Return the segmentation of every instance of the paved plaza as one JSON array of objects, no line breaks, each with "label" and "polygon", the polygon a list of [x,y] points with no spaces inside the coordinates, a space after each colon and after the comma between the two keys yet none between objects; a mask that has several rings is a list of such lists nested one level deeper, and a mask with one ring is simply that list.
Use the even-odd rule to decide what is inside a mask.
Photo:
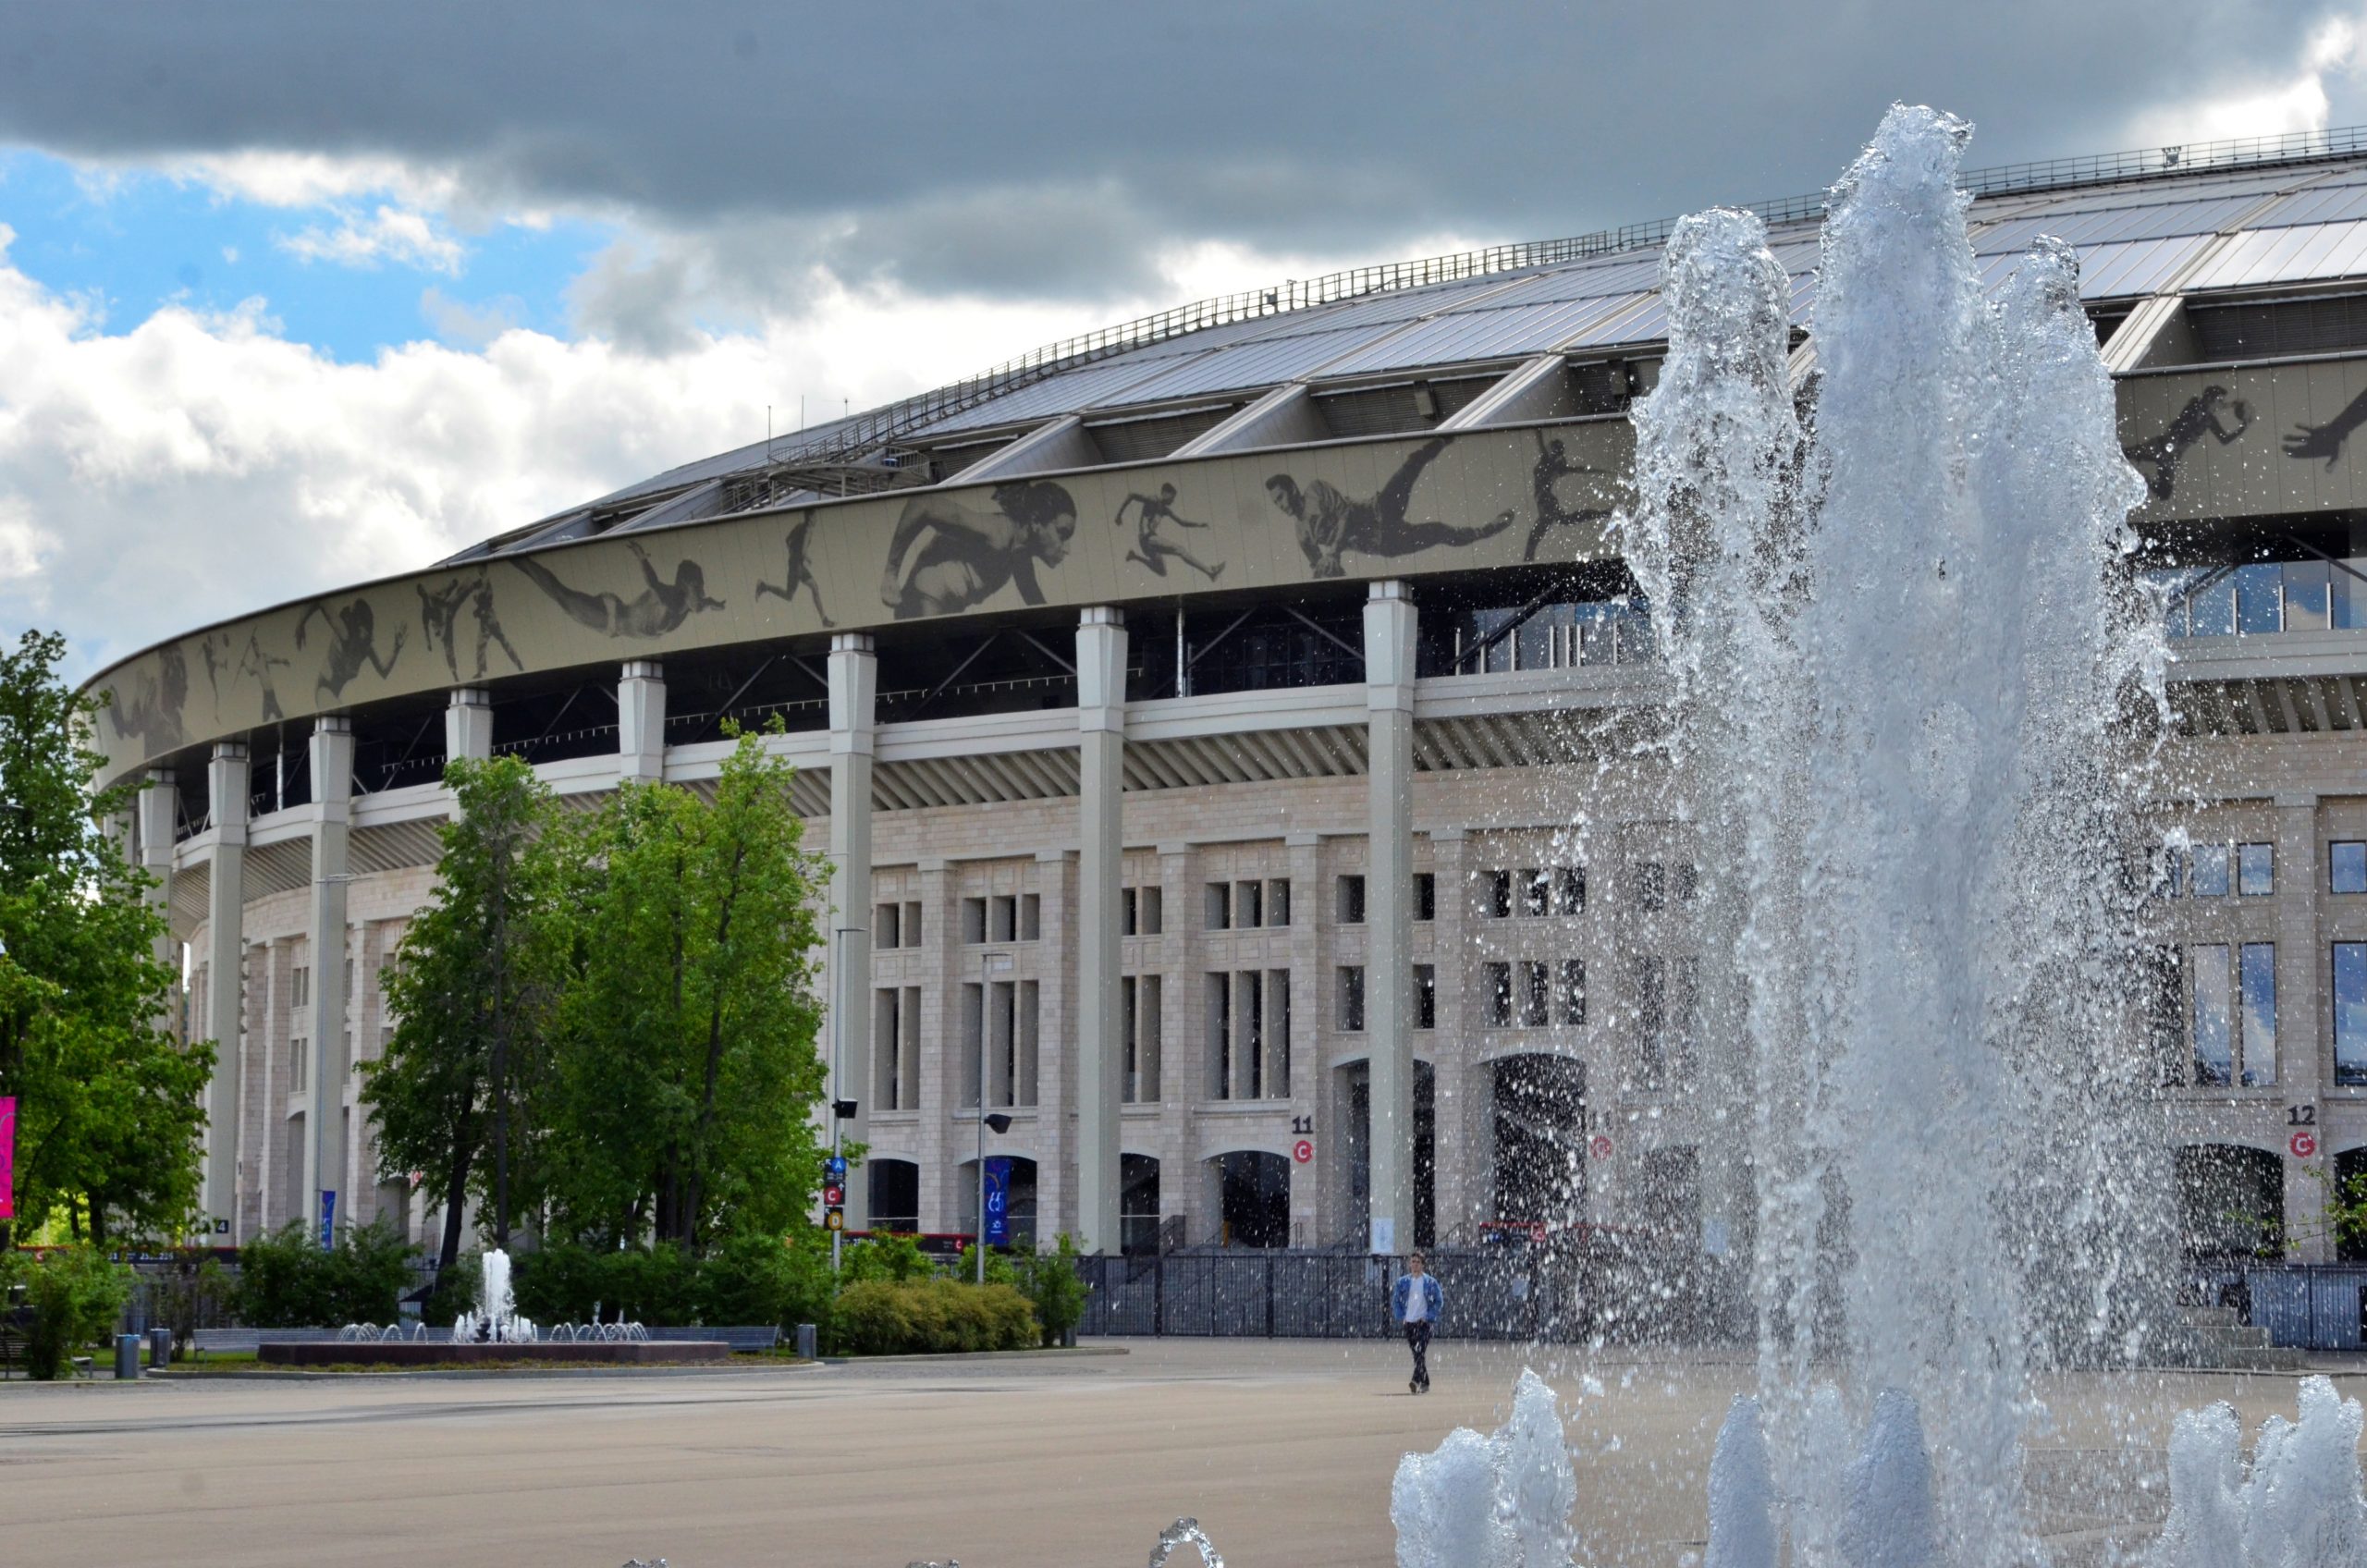
[{"label": "paved plaza", "polygon": [[[968,1568],[1134,1565],[1177,1515],[1196,1514],[1235,1568],[1378,1568],[1393,1561],[1386,1502],[1400,1454],[1434,1445],[1453,1425],[1496,1426],[1524,1357],[1514,1348],[1441,1345],[1432,1395],[1408,1396],[1400,1346],[1306,1341],[1125,1342],[1125,1354],[669,1374],[268,1380],[246,1378],[0,1387],[0,1487],[8,1500],[6,1561],[60,1568],[144,1562],[247,1568],[337,1563],[348,1568],[602,1568],[664,1556],[673,1568],[901,1568],[911,1560],[957,1558]],[[1704,1464],[1716,1423],[1749,1369],[1734,1359],[1574,1357],[1539,1364],[1576,1409],[1583,1562],[1674,1565],[1700,1543]],[[2049,1386],[2057,1421],[2032,1457],[2042,1518],[2074,1562],[2093,1557],[2115,1517],[2153,1517],[2160,1505],[2121,1484],[2097,1488],[2095,1455],[2115,1441],[2095,1378]],[[2293,1378],[2211,1376],[2123,1388],[2131,1432],[2157,1445],[2177,1405],[2233,1398],[2248,1422],[2294,1407]],[[2367,1394],[2367,1375],[2340,1378],[2346,1395]]]}]

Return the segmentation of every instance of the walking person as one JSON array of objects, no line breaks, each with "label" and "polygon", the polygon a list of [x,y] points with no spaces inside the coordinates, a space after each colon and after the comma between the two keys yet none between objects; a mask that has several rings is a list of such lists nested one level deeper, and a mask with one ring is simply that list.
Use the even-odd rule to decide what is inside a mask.
[{"label": "walking person", "polygon": [[1435,1278],[1427,1274],[1424,1256],[1418,1251],[1409,1255],[1406,1273],[1398,1280],[1393,1289],[1393,1316],[1403,1328],[1414,1361],[1408,1392],[1427,1392],[1430,1384],[1426,1356],[1434,1327],[1442,1313],[1442,1290]]}]

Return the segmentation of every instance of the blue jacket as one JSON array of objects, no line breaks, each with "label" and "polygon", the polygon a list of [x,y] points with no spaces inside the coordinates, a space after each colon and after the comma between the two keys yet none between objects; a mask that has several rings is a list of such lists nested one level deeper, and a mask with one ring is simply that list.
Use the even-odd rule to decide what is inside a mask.
[{"label": "blue jacket", "polygon": [[[1435,1276],[1426,1273],[1420,1277],[1427,1310],[1427,1320],[1436,1325],[1442,1314],[1442,1291]],[[1416,1278],[1409,1274],[1401,1276],[1396,1281],[1392,1292],[1392,1311],[1394,1319],[1401,1323],[1405,1321],[1411,1288]]]}]

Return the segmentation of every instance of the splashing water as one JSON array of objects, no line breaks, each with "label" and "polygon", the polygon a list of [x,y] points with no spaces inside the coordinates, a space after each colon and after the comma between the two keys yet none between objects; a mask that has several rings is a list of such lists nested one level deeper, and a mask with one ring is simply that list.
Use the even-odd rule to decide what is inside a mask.
[{"label": "splashing water", "polygon": [[541,1338],[539,1328],[533,1321],[517,1315],[511,1282],[511,1259],[503,1248],[488,1248],[480,1256],[481,1280],[478,1312],[460,1314],[451,1331],[451,1342],[530,1343]]}]

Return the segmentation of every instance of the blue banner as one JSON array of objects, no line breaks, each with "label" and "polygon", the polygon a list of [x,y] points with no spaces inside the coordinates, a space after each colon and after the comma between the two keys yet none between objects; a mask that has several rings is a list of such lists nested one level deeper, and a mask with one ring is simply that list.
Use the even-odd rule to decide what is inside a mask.
[{"label": "blue banner", "polygon": [[1009,1218],[1009,1186],[1012,1160],[1005,1157],[988,1158],[985,1167],[985,1194],[986,1215],[983,1239],[987,1245],[1008,1245],[1011,1240]]},{"label": "blue banner", "polygon": [[323,1250],[330,1250],[334,1244],[334,1232],[337,1200],[337,1191],[325,1189],[320,1192],[320,1244]]}]

